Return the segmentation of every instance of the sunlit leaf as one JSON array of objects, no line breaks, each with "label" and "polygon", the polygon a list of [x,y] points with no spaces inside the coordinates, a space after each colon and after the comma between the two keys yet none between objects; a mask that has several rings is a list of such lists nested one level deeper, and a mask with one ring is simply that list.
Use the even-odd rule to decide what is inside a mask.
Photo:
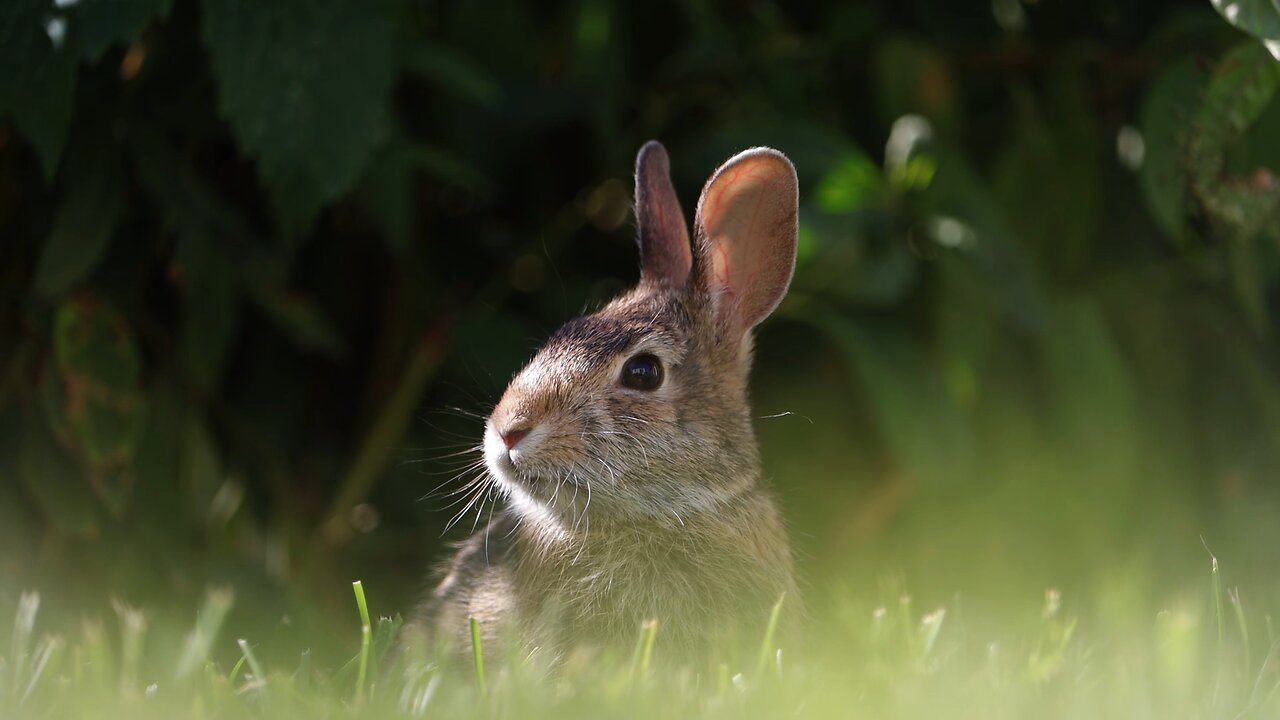
[{"label": "sunlit leaf", "polygon": [[864,154],[859,151],[855,151],[848,154],[820,180],[815,190],[817,202],[821,209],[829,213],[841,213],[851,211],[869,199],[881,186],[881,176],[879,168]]},{"label": "sunlit leaf", "polygon": [[1273,0],[1210,0],[1211,4],[1225,20],[1235,27],[1263,41],[1269,52],[1280,61],[1280,5]]}]

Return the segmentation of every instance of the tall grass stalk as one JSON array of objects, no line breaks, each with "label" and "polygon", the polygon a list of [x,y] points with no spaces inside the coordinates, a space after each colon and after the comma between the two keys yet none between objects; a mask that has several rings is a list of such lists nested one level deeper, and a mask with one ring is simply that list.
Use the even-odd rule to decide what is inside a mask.
[{"label": "tall grass stalk", "polygon": [[759,680],[763,678],[765,669],[771,656],[775,653],[775,640],[783,606],[786,598],[785,591],[779,598],[772,608],[759,653],[755,673],[755,677]]},{"label": "tall grass stalk", "polygon": [[361,643],[355,697],[355,702],[360,705],[364,700],[364,696],[366,680],[372,643],[372,628],[362,581],[356,581],[352,584],[358,607],[361,620]]},{"label": "tall grass stalk", "polygon": [[469,620],[474,670],[478,687],[482,695],[487,693],[487,684],[485,674],[480,620],[470,616]]},{"label": "tall grass stalk", "polygon": [[658,628],[658,620],[651,619],[641,624],[636,646],[633,653],[630,669],[630,676],[633,681],[637,679],[642,681],[647,679],[654,645]]}]

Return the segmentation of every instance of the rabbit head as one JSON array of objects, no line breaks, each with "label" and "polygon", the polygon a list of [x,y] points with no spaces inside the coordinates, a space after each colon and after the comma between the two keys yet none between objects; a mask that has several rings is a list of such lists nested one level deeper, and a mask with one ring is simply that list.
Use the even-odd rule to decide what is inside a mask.
[{"label": "rabbit head", "polygon": [[484,450],[489,473],[518,517],[554,535],[570,536],[590,522],[655,522],[679,525],[688,514],[710,511],[760,483],[759,461],[747,396],[752,330],[783,300],[793,273],[797,239],[798,182],[791,162],[775,149],[753,148],[731,158],[710,176],[698,202],[691,245],[686,221],[669,176],[669,160],[662,145],[651,141],[639,151],[636,168],[635,207],[641,262],[640,282],[596,313],[571,321],[554,334],[512,381],[485,424]]}]

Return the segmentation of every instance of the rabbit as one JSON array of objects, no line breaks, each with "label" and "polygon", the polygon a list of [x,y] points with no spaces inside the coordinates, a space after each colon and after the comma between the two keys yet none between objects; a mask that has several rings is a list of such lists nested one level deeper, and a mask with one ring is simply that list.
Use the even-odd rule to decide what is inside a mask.
[{"label": "rabbit", "polygon": [[698,202],[691,245],[684,214],[669,176],[669,155],[655,140],[640,149],[635,169],[635,212],[641,263],[639,283],[595,313],[571,321],[558,330],[514,378],[485,423],[483,447],[487,478],[503,501],[487,526],[462,543],[440,571],[440,579],[407,630],[421,644],[470,653],[469,617],[479,620],[485,649],[499,646],[561,657],[578,646],[629,654],[646,621],[656,620],[655,651],[693,658],[743,633],[758,647],[772,608],[784,596],[789,609],[798,606],[792,549],[775,497],[763,478],[747,395],[753,330],[783,299],[793,275],[797,244],[798,181],[792,163],[777,150],[758,146],[735,155],[710,175]]}]

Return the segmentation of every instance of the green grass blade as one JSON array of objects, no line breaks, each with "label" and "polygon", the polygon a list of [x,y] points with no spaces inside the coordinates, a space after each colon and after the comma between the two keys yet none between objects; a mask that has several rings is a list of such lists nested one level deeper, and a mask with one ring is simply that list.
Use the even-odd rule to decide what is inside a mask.
[{"label": "green grass blade", "polygon": [[643,680],[647,677],[658,627],[658,620],[648,620],[641,625],[631,663],[629,676],[633,682],[637,679]]},{"label": "green grass blade", "polygon": [[304,693],[310,691],[312,686],[312,675],[311,650],[305,650],[300,655],[299,664],[293,675],[296,691]]},{"label": "green grass blade", "polygon": [[227,681],[234,684],[235,679],[240,672],[243,666],[245,665],[247,658],[242,652],[241,656],[233,666],[229,672],[227,677]]},{"label": "green grass blade", "polygon": [[1234,616],[1243,642],[1244,664],[1244,670],[1248,673],[1251,668],[1251,654],[1250,639],[1245,615],[1239,593],[1239,587],[1234,587],[1227,593],[1232,607]]},{"label": "green grass blade", "polygon": [[38,643],[34,653],[28,682],[19,704],[24,704],[31,696],[43,677],[52,660],[62,648],[62,639],[55,637],[45,637]]},{"label": "green grass blade", "polygon": [[1202,537],[1202,542],[1211,559],[1211,583],[1217,630],[1218,649],[1222,649],[1225,638],[1225,616],[1221,577],[1218,560]]},{"label": "green grass blade", "polygon": [[186,638],[175,672],[175,680],[182,680],[204,664],[207,659],[218,634],[229,612],[234,604],[234,592],[227,588],[207,590],[191,632]]},{"label": "green grass blade", "polygon": [[10,686],[16,691],[21,686],[34,632],[35,619],[40,605],[40,595],[36,592],[24,592],[20,597],[16,614],[11,642],[11,675]]},{"label": "green grass blade", "polygon": [[361,647],[359,657],[359,664],[356,689],[356,704],[362,703],[372,643],[372,629],[366,599],[361,581],[354,581],[353,586],[361,619]]},{"label": "green grass blade", "polygon": [[785,591],[772,608],[761,646],[755,673],[756,678],[762,678],[770,657],[774,655],[775,645],[775,638],[780,619],[782,608],[786,598]]},{"label": "green grass blade", "polygon": [[920,620],[920,637],[919,644],[920,660],[924,661],[928,659],[934,648],[939,634],[946,618],[946,608],[940,608],[926,615]]},{"label": "green grass blade", "polygon": [[469,617],[471,639],[472,643],[474,667],[478,685],[482,694],[487,692],[484,664],[480,622],[474,617]]},{"label": "green grass blade", "polygon": [[114,597],[111,603],[119,619],[121,644],[120,655],[120,683],[131,691],[137,689],[145,635],[147,627],[147,619],[143,612]]},{"label": "green grass blade", "polygon": [[265,687],[266,681],[266,676],[261,665],[256,657],[246,639],[238,639],[237,642],[242,652],[243,660],[247,662],[254,679],[254,684],[261,687]]}]

